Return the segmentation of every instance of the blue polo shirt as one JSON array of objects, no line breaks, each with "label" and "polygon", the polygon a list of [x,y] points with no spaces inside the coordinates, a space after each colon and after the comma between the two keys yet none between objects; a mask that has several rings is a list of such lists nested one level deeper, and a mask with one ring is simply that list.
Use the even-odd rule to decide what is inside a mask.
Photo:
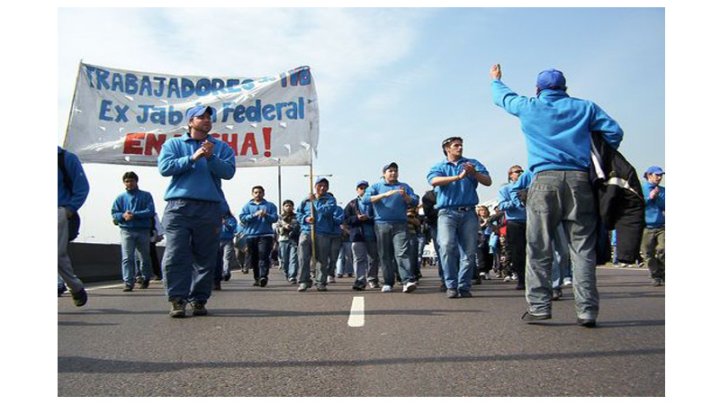
[{"label": "blue polo shirt", "polygon": [[388,191],[403,188],[412,199],[409,205],[404,199],[399,193],[372,203],[375,213],[375,223],[407,223],[407,209],[412,206],[418,206],[419,198],[408,184],[400,182],[392,184],[382,181],[372,185],[367,188],[362,200],[363,204],[371,204],[370,199],[372,196],[382,194]]},{"label": "blue polo shirt", "polygon": [[[455,181],[443,186],[439,186],[435,187],[436,199],[435,209],[466,207],[474,207],[479,201],[476,190],[479,182],[472,176],[467,176],[461,180]],[[463,170],[463,165],[469,162],[474,166],[476,171],[489,176],[489,172],[483,164],[476,160],[463,157],[456,162],[450,162],[446,159],[438,163],[431,168],[427,175],[427,180],[429,184],[435,177],[446,177],[459,175]]]}]

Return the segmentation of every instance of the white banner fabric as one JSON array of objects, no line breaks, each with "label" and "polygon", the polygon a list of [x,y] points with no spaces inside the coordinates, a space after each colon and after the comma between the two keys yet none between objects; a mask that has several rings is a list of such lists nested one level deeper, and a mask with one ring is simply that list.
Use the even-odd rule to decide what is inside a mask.
[{"label": "white banner fabric", "polygon": [[155,166],[163,142],[170,137],[181,136],[187,132],[186,111],[199,104],[211,106],[215,111],[211,135],[228,143],[235,152],[237,167],[310,165],[312,153],[317,152],[319,116],[317,97],[313,79],[308,66],[300,67],[272,76],[254,78],[234,77],[179,76],[114,69],[81,63],[72,106],[64,147],[77,154],[81,161],[91,163]]}]

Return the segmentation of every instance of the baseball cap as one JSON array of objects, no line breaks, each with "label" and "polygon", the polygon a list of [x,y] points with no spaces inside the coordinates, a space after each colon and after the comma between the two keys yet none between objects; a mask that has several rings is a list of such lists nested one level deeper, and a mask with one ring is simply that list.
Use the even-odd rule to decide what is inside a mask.
[{"label": "baseball cap", "polygon": [[204,105],[200,105],[193,107],[188,110],[185,115],[185,122],[189,121],[193,118],[203,115],[205,112],[209,110],[212,119],[214,115],[214,110],[212,107]]},{"label": "baseball cap", "polygon": [[549,89],[564,90],[566,89],[566,80],[562,72],[558,70],[553,69],[541,71],[538,75],[536,84],[539,90]]},{"label": "baseball cap", "polygon": [[398,169],[398,167],[397,163],[393,162],[391,162],[383,167],[383,173],[389,169],[390,168],[395,167],[393,168]]},{"label": "baseball cap", "polygon": [[664,175],[665,173],[663,169],[661,167],[657,166],[651,166],[646,170],[645,175],[649,174]]},{"label": "baseball cap", "polygon": [[356,184],[356,188],[363,186],[368,187],[369,185],[368,181],[362,180]]},{"label": "baseball cap", "polygon": [[317,179],[314,184],[317,185],[321,182],[325,182],[329,187],[329,181],[324,177]]}]

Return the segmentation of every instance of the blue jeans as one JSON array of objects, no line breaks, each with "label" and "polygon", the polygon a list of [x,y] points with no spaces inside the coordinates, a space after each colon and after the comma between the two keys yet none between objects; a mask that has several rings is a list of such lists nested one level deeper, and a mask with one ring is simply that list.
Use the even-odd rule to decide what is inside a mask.
[{"label": "blue jeans", "polygon": [[290,240],[281,240],[279,243],[279,250],[282,263],[282,267],[286,275],[287,279],[297,279],[298,267],[298,261],[297,242]]},{"label": "blue jeans", "polygon": [[465,209],[440,209],[438,213],[437,238],[439,247],[439,257],[442,264],[445,284],[448,289],[456,289],[460,291],[469,291],[471,287],[476,255],[479,223],[473,206]]},{"label": "blue jeans", "polygon": [[[437,225],[431,225],[430,228],[432,241],[434,249],[437,255],[439,255],[439,247],[437,239]],[[445,284],[444,278],[444,274],[441,262],[438,257],[437,263],[438,269],[438,275],[442,284]]]},{"label": "blue jeans", "polygon": [[221,222],[220,203],[193,200],[177,199],[167,201],[163,219],[163,225],[166,231],[165,235],[166,247],[163,262],[164,278],[166,290],[169,301],[191,301],[206,302],[211,294],[218,251]]},{"label": "blue jeans", "polygon": [[554,258],[552,270],[552,282],[553,288],[561,288],[564,278],[572,276],[570,262],[569,251],[567,239],[562,223],[556,229],[553,242]]},{"label": "blue jeans", "polygon": [[150,261],[150,229],[142,229],[120,228],[121,242],[121,258],[122,277],[125,284],[131,286],[135,284],[135,257],[136,249],[140,256],[140,269],[143,278],[149,281],[152,277],[152,271]]},{"label": "blue jeans", "polygon": [[409,244],[406,223],[375,223],[375,230],[378,246],[379,256],[382,264],[383,278],[383,284],[393,286],[395,282],[395,274],[399,272],[400,277],[403,284],[411,281],[415,281],[415,277],[411,272],[410,258],[409,253]]},{"label": "blue jeans", "polygon": [[336,275],[349,275],[353,273],[353,270],[351,242],[342,242],[338,258],[336,264]]},{"label": "blue jeans", "polygon": [[[319,270],[316,274],[316,283],[325,286],[327,283],[328,270],[330,266],[330,260],[331,238],[329,235],[315,234],[315,259],[319,265]],[[312,238],[310,233],[301,233],[298,244],[299,282],[311,285],[310,271],[311,259],[313,254],[312,245]]]},{"label": "blue jeans", "polygon": [[379,261],[377,244],[376,240],[365,242],[352,242],[351,246],[352,252],[354,270],[357,284],[362,285],[366,285],[367,282],[373,280],[377,281],[378,275],[378,269]]},{"label": "blue jeans", "polygon": [[551,313],[553,249],[553,234],[561,223],[569,244],[573,275],[573,288],[577,318],[584,319],[596,319],[599,309],[599,298],[596,281],[596,233],[597,219],[595,209],[596,205],[588,173],[577,171],[545,171],[536,174],[528,192],[527,205],[527,230],[526,297],[529,312],[536,315]]}]

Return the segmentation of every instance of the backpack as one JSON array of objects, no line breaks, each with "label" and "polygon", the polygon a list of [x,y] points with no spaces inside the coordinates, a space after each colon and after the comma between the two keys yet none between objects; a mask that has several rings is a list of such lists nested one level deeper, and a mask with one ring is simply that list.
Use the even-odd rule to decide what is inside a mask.
[{"label": "backpack", "polygon": [[[63,180],[65,188],[71,192],[72,192],[73,188],[72,180],[68,174],[67,170],[65,166],[65,150],[61,149],[61,151],[58,155],[58,167],[63,175]],[[68,240],[72,241],[77,238],[79,234],[80,222],[80,216],[76,211],[68,220]]]}]

